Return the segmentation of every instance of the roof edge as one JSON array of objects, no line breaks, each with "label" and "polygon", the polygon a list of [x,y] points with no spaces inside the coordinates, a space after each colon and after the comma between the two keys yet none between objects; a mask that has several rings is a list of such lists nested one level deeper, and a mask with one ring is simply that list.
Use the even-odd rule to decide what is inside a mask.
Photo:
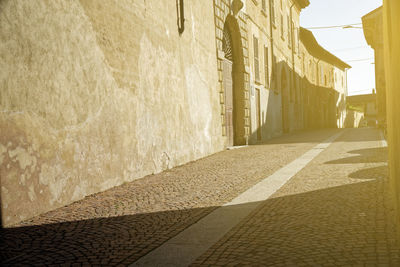
[{"label": "roof edge", "polygon": [[306,29],[302,27],[300,27],[300,38],[303,44],[309,53],[313,56],[320,59],[325,61],[341,69],[348,69],[352,68],[351,66],[336,56],[331,53],[320,45],[311,31]]}]

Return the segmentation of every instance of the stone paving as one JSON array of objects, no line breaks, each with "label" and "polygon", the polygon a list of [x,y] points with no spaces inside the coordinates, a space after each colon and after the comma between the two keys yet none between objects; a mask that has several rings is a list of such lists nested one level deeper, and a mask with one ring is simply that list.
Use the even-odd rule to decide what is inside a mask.
[{"label": "stone paving", "polygon": [[397,235],[389,191],[386,183],[387,179],[386,148],[380,147],[379,132],[374,129],[352,129],[346,131],[339,139],[324,151],[271,197],[194,262],[191,266],[352,266],[400,266],[400,249],[396,239]]},{"label": "stone paving", "polygon": [[93,195],[72,204],[24,222],[11,228],[1,229],[0,257],[2,265],[108,265],[126,265],[136,260],[209,213],[217,207],[230,200],[259,181],[295,159],[317,144],[337,132],[339,130],[322,130],[324,131],[303,132],[276,138],[265,144],[221,152],[203,159],[111,189],[105,192]]}]

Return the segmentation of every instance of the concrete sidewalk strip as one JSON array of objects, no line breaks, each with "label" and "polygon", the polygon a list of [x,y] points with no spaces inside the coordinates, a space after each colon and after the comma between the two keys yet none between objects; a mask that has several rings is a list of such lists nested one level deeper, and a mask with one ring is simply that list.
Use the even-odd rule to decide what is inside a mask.
[{"label": "concrete sidewalk strip", "polygon": [[188,266],[236,225],[242,221],[247,216],[263,201],[267,199],[285,184],[297,173],[316,157],[343,133],[343,131],[329,138],[316,146],[298,158],[264,179],[234,199],[206,216],[157,248],[130,265],[131,266]]}]

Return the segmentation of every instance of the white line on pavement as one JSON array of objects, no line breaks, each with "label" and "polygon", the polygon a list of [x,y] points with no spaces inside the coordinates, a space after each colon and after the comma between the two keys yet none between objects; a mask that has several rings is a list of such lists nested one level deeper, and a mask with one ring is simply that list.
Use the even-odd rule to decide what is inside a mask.
[{"label": "white line on pavement", "polygon": [[200,256],[210,247],[220,239],[230,230],[252,212],[261,203],[267,199],[278,190],[310,162],[338,138],[344,132],[342,131],[317,145],[298,158],[264,179],[228,203],[215,210],[157,248],[141,258],[129,266],[187,266]]}]

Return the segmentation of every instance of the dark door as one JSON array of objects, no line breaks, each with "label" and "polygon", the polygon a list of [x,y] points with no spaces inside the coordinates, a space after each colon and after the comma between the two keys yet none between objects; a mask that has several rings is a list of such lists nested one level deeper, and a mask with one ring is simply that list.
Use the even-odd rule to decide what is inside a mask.
[{"label": "dark door", "polygon": [[233,62],[227,59],[224,59],[223,64],[223,82],[225,94],[225,118],[226,132],[228,141],[227,145],[229,146],[233,146],[234,144],[234,137],[233,114],[233,91],[232,70]]}]

